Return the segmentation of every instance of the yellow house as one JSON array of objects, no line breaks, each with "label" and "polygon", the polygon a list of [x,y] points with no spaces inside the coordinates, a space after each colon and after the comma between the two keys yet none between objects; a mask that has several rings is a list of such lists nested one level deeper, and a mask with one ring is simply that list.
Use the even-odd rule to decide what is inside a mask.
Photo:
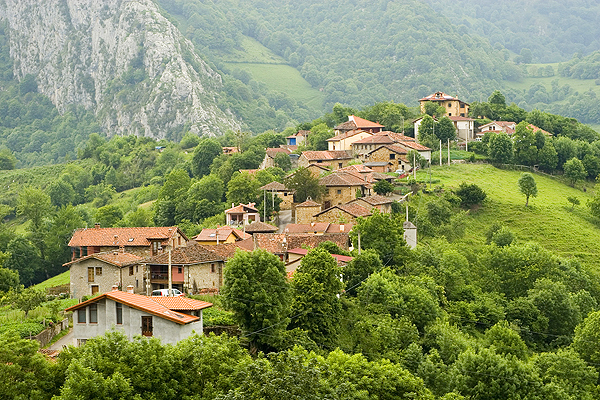
[{"label": "yellow house", "polygon": [[444,107],[446,111],[445,115],[450,117],[455,116],[468,117],[469,109],[469,104],[449,95],[442,92],[437,92],[419,100],[421,113],[425,113],[425,103],[430,102],[435,102],[440,106]]},{"label": "yellow house", "polygon": [[193,238],[198,244],[205,245],[215,245],[227,243],[234,243],[234,242],[250,238],[251,235],[240,230],[231,227],[223,226],[216,229],[203,229],[200,234]]}]

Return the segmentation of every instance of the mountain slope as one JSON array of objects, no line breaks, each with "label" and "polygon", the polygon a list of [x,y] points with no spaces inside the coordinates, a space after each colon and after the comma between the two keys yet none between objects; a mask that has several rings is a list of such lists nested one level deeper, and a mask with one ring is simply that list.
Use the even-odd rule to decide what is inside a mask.
[{"label": "mountain slope", "polygon": [[62,113],[70,104],[77,104],[93,110],[108,134],[137,134],[159,138],[179,136],[184,129],[203,134],[218,134],[229,128],[238,128],[239,124],[228,111],[223,111],[217,106],[218,94],[222,87],[221,76],[196,55],[192,44],[181,35],[177,28],[160,13],[156,4],[150,0],[114,0],[99,2],[88,0],[52,0],[41,2],[34,0],[7,0],[0,4],[0,15],[9,23],[10,51],[14,61],[14,74],[20,81],[30,73],[36,78],[38,91],[48,96]]}]

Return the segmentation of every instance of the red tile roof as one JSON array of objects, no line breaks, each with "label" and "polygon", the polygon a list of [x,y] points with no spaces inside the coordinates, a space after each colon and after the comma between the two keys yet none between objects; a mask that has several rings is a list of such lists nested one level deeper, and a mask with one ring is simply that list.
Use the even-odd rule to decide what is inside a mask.
[{"label": "red tile roof", "polygon": [[333,128],[336,130],[344,131],[345,130],[355,130],[357,127],[358,126],[354,123],[355,122],[350,120],[339,124]]},{"label": "red tile roof", "polygon": [[279,229],[278,228],[274,226],[267,223],[255,221],[245,227],[245,229],[247,233],[268,232],[275,232]]},{"label": "red tile roof", "polygon": [[396,142],[387,135],[379,135],[377,134],[355,142],[354,141],[353,145],[374,144],[392,144]]},{"label": "red tile roof", "polygon": [[413,150],[422,151],[430,151],[431,149],[419,143],[406,141],[408,142],[400,142],[396,144],[396,146],[405,147],[406,147]]},{"label": "red tile roof", "polygon": [[367,120],[353,115],[350,115],[349,117],[348,115],[349,121],[354,121],[354,122],[358,129],[365,128],[383,128],[384,126],[378,123]]},{"label": "red tile roof", "polygon": [[198,241],[217,241],[217,239],[221,241],[225,240],[232,234],[238,239],[243,240],[252,236],[238,229],[226,226],[225,226],[214,229],[203,229],[200,234],[194,237],[193,240]]},{"label": "red tile roof", "polygon": [[152,296],[151,299],[156,302],[172,310],[179,311],[192,311],[201,310],[212,306],[214,304],[206,302],[193,299],[181,296],[176,297],[160,296]]},{"label": "red tile roof", "polygon": [[282,254],[287,251],[286,234],[282,233],[257,233],[253,235],[257,247],[265,250],[271,253],[276,254]]},{"label": "red tile roof", "polygon": [[426,101],[444,101],[453,100],[457,100],[459,99],[449,95],[442,92],[437,92],[435,93],[420,99],[419,102]]},{"label": "red tile roof", "polygon": [[259,188],[261,190],[265,190],[278,192],[282,192],[289,191],[285,186],[285,185],[279,182],[275,181],[272,182]]},{"label": "red tile roof", "polygon": [[330,223],[324,222],[316,222],[318,223],[302,224],[287,224],[283,232],[288,233],[324,233],[329,227]]},{"label": "red tile roof", "polygon": [[255,203],[241,204],[241,203],[237,206],[235,206],[229,209],[225,210],[225,213],[243,213],[248,212],[253,213],[257,213],[259,212],[255,207],[254,209]]},{"label": "red tile roof", "polygon": [[339,205],[334,206],[315,215],[316,216],[323,214],[332,210],[336,208],[354,217],[366,217],[371,215],[371,212],[366,208],[357,204],[345,204]]},{"label": "red tile roof", "polygon": [[[208,246],[204,246],[192,241],[187,244],[187,246],[177,248],[171,251],[171,263],[177,265],[191,265],[209,262],[223,261],[223,258],[213,249],[222,245]],[[163,253],[146,259],[142,262],[149,264],[168,265],[169,261],[169,256],[168,252],[163,252]]]},{"label": "red tile roof", "polygon": [[371,173],[374,171],[373,170],[366,166],[362,164],[357,164],[353,165],[350,165],[346,167],[338,169],[337,172],[343,171],[341,172],[366,173]]},{"label": "red tile roof", "polygon": [[309,197],[306,201],[297,205],[296,204],[296,208],[301,207],[319,207],[322,205],[320,204],[315,202],[311,199]]},{"label": "red tile roof", "polygon": [[[335,254],[331,254],[331,256],[335,258],[338,262],[347,263],[353,259],[353,257],[349,256],[339,255]],[[300,248],[294,248],[296,249],[288,250],[288,253],[296,254],[304,256],[311,250]]]},{"label": "red tile roof", "polygon": [[137,263],[142,257],[129,253],[118,251],[106,251],[108,252],[97,253],[91,254],[87,256],[77,259],[67,263],[63,264],[63,266],[69,266],[75,263],[89,259],[94,258],[115,266],[120,267]]},{"label": "red tile roof", "polygon": [[449,116],[448,118],[453,121],[474,121],[474,119],[468,117],[456,116]]},{"label": "red tile roof", "polygon": [[360,133],[367,133],[372,136],[372,133],[364,131],[359,129],[354,129],[356,130],[352,130],[344,132],[338,135],[331,138],[327,139],[328,142],[340,141],[344,139],[352,137]]},{"label": "red tile roof", "polygon": [[326,232],[327,234],[348,233],[352,230],[354,224],[350,222],[351,223],[339,224],[330,224]]},{"label": "red tile roof", "polygon": [[363,177],[358,173],[342,172],[336,172],[329,175],[320,178],[319,183],[320,185],[329,186],[363,186],[367,184],[368,180]]},{"label": "red tile roof", "polygon": [[287,150],[289,149],[281,148],[267,148],[266,150],[266,154],[271,158],[275,158],[276,155],[280,153],[286,154],[287,155],[291,154],[291,151]]},{"label": "red tile roof", "polygon": [[349,159],[353,158],[345,151],[340,150],[338,151],[308,151],[302,152],[302,156],[304,156],[308,161],[317,160],[330,160]]},{"label": "red tile roof", "polygon": [[68,245],[71,247],[83,247],[88,246],[93,247],[120,246],[142,246],[146,247],[151,245],[151,239],[161,240],[164,243],[178,232],[186,241],[188,240],[184,233],[177,227],[136,227],[114,228],[91,228],[77,229],[74,233]]},{"label": "red tile roof", "polygon": [[397,145],[383,145],[378,147],[374,150],[370,151],[368,154],[378,151],[384,148],[401,155],[405,155],[408,153],[407,150]]},{"label": "red tile roof", "polygon": [[65,311],[73,311],[85,307],[89,304],[100,300],[106,298],[125,304],[131,307],[154,315],[182,325],[192,322],[198,321],[199,317],[188,315],[172,310],[165,306],[155,301],[154,298],[131,293],[113,290],[66,309]]},{"label": "red tile roof", "polygon": [[304,247],[315,248],[321,243],[326,241],[330,241],[336,244],[341,248],[345,250],[348,250],[349,237],[348,233],[326,233],[321,235],[309,234],[286,234],[287,247],[292,249]]},{"label": "red tile roof", "polygon": [[355,199],[348,203],[356,202],[360,200],[364,201],[369,204],[374,206],[393,203],[395,201],[387,197],[379,195],[370,195],[372,196],[367,196]]}]

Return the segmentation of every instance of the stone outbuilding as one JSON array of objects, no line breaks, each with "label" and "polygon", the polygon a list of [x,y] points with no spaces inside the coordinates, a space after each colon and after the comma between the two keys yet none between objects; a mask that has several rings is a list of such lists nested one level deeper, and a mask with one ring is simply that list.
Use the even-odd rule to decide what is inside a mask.
[{"label": "stone outbuilding", "polygon": [[296,205],[295,210],[295,222],[298,224],[309,224],[314,221],[313,216],[321,211],[321,204],[314,202],[310,197],[304,202]]}]

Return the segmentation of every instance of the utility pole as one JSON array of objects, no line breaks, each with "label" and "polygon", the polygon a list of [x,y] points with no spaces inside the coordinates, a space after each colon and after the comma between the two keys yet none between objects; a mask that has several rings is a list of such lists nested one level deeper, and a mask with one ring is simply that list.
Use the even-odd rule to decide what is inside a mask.
[{"label": "utility pole", "polygon": [[169,249],[168,252],[168,296],[173,296],[172,289],[172,264],[171,249]]},{"label": "utility pole", "polygon": [[450,165],[450,154],[449,141],[449,137],[447,140],[447,144],[448,160],[448,165]]},{"label": "utility pole", "polygon": [[440,147],[439,154],[440,162],[440,166],[442,166],[442,142],[440,138],[439,145],[439,149]]}]

